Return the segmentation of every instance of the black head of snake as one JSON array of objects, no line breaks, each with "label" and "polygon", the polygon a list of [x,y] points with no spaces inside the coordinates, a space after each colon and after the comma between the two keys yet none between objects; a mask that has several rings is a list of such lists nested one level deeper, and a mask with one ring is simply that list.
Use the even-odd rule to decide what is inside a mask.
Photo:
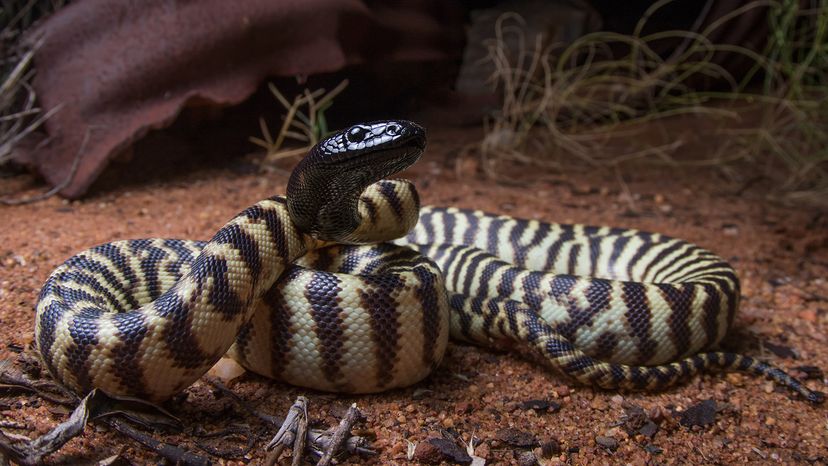
[{"label": "black head of snake", "polygon": [[425,148],[426,138],[424,129],[415,123],[401,120],[359,124],[331,135],[312,148],[308,154],[297,166],[291,175],[287,188],[288,209],[292,219],[299,229],[326,241],[351,244],[355,239],[348,236],[363,222],[357,208],[359,196],[371,183],[407,168],[417,160]]}]

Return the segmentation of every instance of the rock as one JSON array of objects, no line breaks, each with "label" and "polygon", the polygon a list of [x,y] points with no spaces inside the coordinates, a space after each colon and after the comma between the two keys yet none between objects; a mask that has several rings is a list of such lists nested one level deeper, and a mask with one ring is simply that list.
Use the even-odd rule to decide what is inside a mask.
[{"label": "rock", "polygon": [[429,442],[421,442],[417,444],[411,459],[415,461],[428,464],[440,464],[443,460],[443,455],[439,448]]},{"label": "rock", "polygon": [[658,425],[652,421],[647,421],[642,427],[638,429],[638,433],[652,439],[658,430]]},{"label": "rock", "polygon": [[438,464],[444,461],[448,461],[461,464],[470,464],[473,460],[468,454],[454,443],[446,439],[440,438],[431,438],[424,442],[420,442],[416,447],[411,460],[432,464]]},{"label": "rock", "polygon": [[538,464],[537,458],[535,456],[533,452],[529,451],[527,452],[523,452],[519,454],[517,461],[519,466],[534,466]]},{"label": "rock", "polygon": [[559,455],[562,451],[561,446],[559,442],[556,438],[550,437],[541,443],[541,454],[543,458],[550,458]]},{"label": "rock", "polygon": [[723,235],[732,237],[740,235],[739,234],[739,230],[738,226],[734,224],[727,223],[722,225],[722,231]]},{"label": "rock", "polygon": [[648,422],[650,422],[650,419],[643,408],[633,403],[625,402],[621,402],[625,414],[621,417],[620,424],[628,434],[632,434],[637,431]]},{"label": "rock", "polygon": [[652,455],[655,454],[660,454],[664,451],[662,449],[652,444],[648,444],[644,446],[645,451]]},{"label": "rock", "polygon": [[615,438],[611,437],[602,436],[598,436],[594,439],[598,445],[607,449],[611,451],[615,451],[619,446],[619,442]]},{"label": "rock", "polygon": [[797,316],[804,321],[812,323],[816,323],[817,319],[817,314],[815,310],[811,309],[807,309],[801,311],[797,313]]},{"label": "rock", "polygon": [[570,388],[566,385],[562,385],[562,386],[557,387],[553,390],[558,396],[563,397],[569,396],[570,392]]},{"label": "rock", "polygon": [[716,402],[711,399],[702,402],[689,408],[680,414],[680,425],[687,427],[698,426],[703,427],[714,423],[716,416]]},{"label": "rock", "polygon": [[525,448],[531,448],[539,445],[537,438],[532,433],[513,428],[506,428],[497,431],[496,438],[506,444],[514,447]]},{"label": "rock", "polygon": [[553,401],[541,400],[528,400],[520,403],[519,405],[520,409],[527,410],[533,410],[539,413],[554,413],[559,411],[561,407],[560,404]]},{"label": "rock", "polygon": [[458,402],[455,406],[455,414],[462,415],[469,414],[474,411],[474,405],[468,402],[462,401],[464,402]]},{"label": "rock", "polygon": [[782,345],[778,345],[773,343],[767,342],[763,342],[762,345],[768,350],[772,353],[781,358],[798,359],[798,355],[796,353],[792,348]]},{"label": "rock", "polygon": [[805,365],[793,367],[793,369],[804,374],[803,378],[807,380],[818,380],[823,378],[824,374],[822,370],[816,366]]}]

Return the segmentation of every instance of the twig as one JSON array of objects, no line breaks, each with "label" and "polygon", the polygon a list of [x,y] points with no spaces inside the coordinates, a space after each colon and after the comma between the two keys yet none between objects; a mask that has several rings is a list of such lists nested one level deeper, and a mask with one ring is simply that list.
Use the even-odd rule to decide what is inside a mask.
[{"label": "twig", "polygon": [[67,442],[81,433],[85,426],[90,413],[87,404],[92,395],[91,393],[85,397],[67,420],[61,423],[45,434],[35,439],[28,441],[13,441],[0,430],[0,452],[7,457],[22,465],[33,465],[40,464],[45,456],[56,451]]},{"label": "twig", "polygon": [[[205,380],[214,387],[230,398],[244,411],[270,425],[280,427],[285,423],[284,419],[277,416],[273,416],[262,412],[253,408],[236,394],[217,379],[212,377],[206,377]],[[331,434],[329,430],[310,429],[307,433],[306,443],[309,447],[310,451],[318,456],[329,447],[331,439]],[[348,438],[345,447],[346,451],[350,454],[362,456],[368,456],[376,454],[374,450],[370,448],[370,443],[367,438],[355,435]]]},{"label": "twig", "polygon": [[[316,456],[321,457],[323,451],[325,451],[332,439],[331,432],[329,431],[311,430],[308,434],[308,444],[311,445],[310,449],[312,454]],[[347,437],[344,450],[353,455],[366,456],[376,455],[376,451],[370,448],[368,440],[364,437],[356,435]]]},{"label": "twig", "polygon": [[197,435],[201,438],[213,438],[220,437],[226,440],[230,435],[238,435],[246,439],[247,445],[243,448],[218,448],[200,441],[195,442],[198,447],[213,456],[219,457],[223,459],[233,459],[241,457],[247,454],[254,448],[257,438],[249,426],[243,426],[235,425],[213,432]]},{"label": "twig", "polygon": [[33,381],[23,374],[15,370],[10,370],[11,361],[4,360],[0,362],[0,388],[26,389],[33,392],[42,398],[57,404],[66,405],[71,405],[78,402],[78,398],[66,390],[60,385],[49,380]]},{"label": "twig", "polygon": [[210,460],[201,456],[180,448],[172,444],[161,442],[135,429],[120,419],[115,417],[104,417],[96,420],[107,425],[122,434],[137,442],[177,465],[198,466],[205,466],[211,464]]},{"label": "twig", "polygon": [[234,392],[225,386],[221,381],[214,377],[206,376],[204,380],[218,390],[222,392],[222,394],[231,398],[236,404],[238,406],[251,415],[273,426],[282,426],[284,419],[264,413],[258,410],[254,409]]},{"label": "twig", "polygon": [[292,465],[297,466],[300,464],[305,445],[307,426],[307,400],[304,396],[299,396],[291,407],[286,418],[278,432],[265,448],[269,452],[266,458],[265,464],[270,466],[274,464],[281,455],[285,447],[292,445]]},{"label": "twig", "polygon": [[[13,147],[24,138],[37,129],[49,118],[61,110],[62,105],[58,105],[29,124],[23,129],[12,136],[0,146],[0,162],[4,161],[4,158],[11,153]],[[40,112],[40,109],[32,109],[13,115],[5,117],[9,119],[21,118],[29,114],[35,114]]]},{"label": "twig", "polygon": [[155,427],[169,424],[168,420],[148,424],[150,418],[143,416],[136,408],[132,413],[126,405],[119,405],[120,402],[133,403],[157,410],[163,416],[172,416],[158,406],[135,400],[113,398],[95,389],[79,402],[75,396],[69,396],[65,399],[51,397],[40,388],[44,385],[54,389],[59,386],[50,382],[33,382],[15,370],[9,370],[9,361],[1,361],[0,366],[0,383],[35,391],[41,397],[64,406],[76,405],[70,417],[45,434],[35,439],[21,438],[11,438],[9,434],[0,431],[0,453],[23,465],[40,464],[43,457],[57,451],[68,441],[81,434],[90,419],[108,426],[134,440],[176,464],[197,465],[209,465],[209,460],[175,446],[157,440],[135,429],[112,414],[120,414],[137,422]]},{"label": "twig", "polygon": [[339,425],[334,431],[329,445],[325,450],[321,458],[317,463],[317,466],[328,466],[331,462],[333,458],[341,449],[350,433],[351,429],[356,422],[364,418],[362,414],[357,408],[354,402],[350,407]]}]

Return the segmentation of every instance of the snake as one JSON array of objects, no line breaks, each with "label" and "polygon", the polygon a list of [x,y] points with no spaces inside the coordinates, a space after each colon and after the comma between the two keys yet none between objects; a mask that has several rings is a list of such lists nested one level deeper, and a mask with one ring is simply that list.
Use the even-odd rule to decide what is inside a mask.
[{"label": "snake", "polygon": [[488,347],[516,349],[576,382],[611,390],[664,390],[699,372],[717,369],[746,372],[767,377],[816,404],[825,398],[782,370],[754,357],[716,350],[731,328],[739,303],[739,280],[733,268],[719,256],[694,244],[659,234],[630,229],[549,223],[450,207],[420,207],[419,195],[411,181],[388,178],[412,165],[426,149],[426,132],[420,125],[400,119],[354,125],[327,137],[312,147],[291,173],[285,193],[256,202],[232,218],[207,241],[158,238],[121,240],[98,245],[69,258],[48,276],[36,303],[34,346],[52,377],[80,395],[96,388],[111,394],[162,402],[195,383],[222,357],[231,357],[251,372],[309,389],[347,393],[373,393],[412,385],[426,378],[443,360],[450,337]]}]

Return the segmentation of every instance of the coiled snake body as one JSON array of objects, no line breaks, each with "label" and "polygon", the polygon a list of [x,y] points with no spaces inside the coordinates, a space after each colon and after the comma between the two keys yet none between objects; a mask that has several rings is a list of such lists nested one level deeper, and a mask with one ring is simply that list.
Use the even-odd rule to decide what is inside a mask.
[{"label": "coiled snake body", "polygon": [[[227,353],[252,371],[297,385],[324,390],[363,393],[410,385],[427,376],[443,357],[449,336],[486,345],[516,343],[538,354],[543,361],[576,380],[606,388],[661,389],[702,370],[715,367],[766,375],[816,403],[824,398],[778,369],[738,353],[706,352],[719,343],[730,327],[739,299],[738,280],[730,265],[712,253],[682,240],[633,230],[543,223],[450,208],[420,208],[416,191],[408,181],[382,179],[414,163],[425,147],[425,130],[407,121],[388,121],[351,127],[320,142],[296,168],[288,184],[287,197],[278,196],[258,202],[233,218],[207,242],[165,239],[130,240],[104,244],[73,256],[51,274],[39,296],[36,315],[35,344],[52,375],[80,394],[96,386],[108,392],[160,401],[187,387]],[[402,237],[396,245],[380,242]]]}]

